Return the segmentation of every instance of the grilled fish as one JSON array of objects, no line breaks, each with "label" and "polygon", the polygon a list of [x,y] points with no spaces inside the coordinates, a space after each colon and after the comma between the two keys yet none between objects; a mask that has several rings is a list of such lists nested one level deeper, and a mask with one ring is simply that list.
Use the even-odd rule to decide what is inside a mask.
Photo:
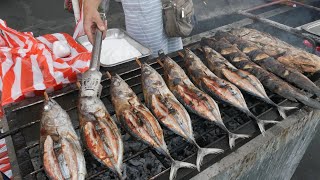
[{"label": "grilled fish", "polygon": [[320,94],[320,88],[316,86],[313,82],[297,70],[290,68],[288,68],[284,65],[272,57],[267,54],[256,45],[253,43],[242,39],[238,37],[227,32],[225,32],[219,31],[218,33],[217,31],[215,38],[218,39],[224,38],[233,44],[236,44],[239,49],[240,50],[248,56],[249,56],[251,60],[259,65],[265,69],[279,76],[280,77],[302,89],[304,89],[310,92],[311,93],[316,94],[319,98]]},{"label": "grilled fish", "polygon": [[167,146],[164,140],[163,132],[158,122],[149,110],[143,105],[135,94],[126,82],[120,77],[120,76],[116,75],[111,77],[111,92],[112,102],[115,108],[115,111],[118,119],[129,134],[142,141],[148,145],[156,149],[160,153],[170,159],[172,163],[171,168],[170,175],[170,179],[174,179],[178,169],[183,167],[186,168],[196,168],[195,165],[188,163],[174,160],[171,156],[167,148]]},{"label": "grilled fish", "polygon": [[164,78],[166,83],[168,87],[178,100],[190,111],[198,115],[203,118],[213,122],[217,124],[221,128],[228,133],[229,137],[229,144],[230,148],[233,148],[235,144],[235,140],[239,138],[246,138],[250,136],[246,135],[240,134],[235,134],[229,131],[225,126],[221,117],[218,105],[216,103],[210,96],[199,89],[195,86],[187,76],[181,67],[168,56],[161,55],[161,59],[164,60],[163,66],[164,72]]},{"label": "grilled fish", "polygon": [[184,59],[186,68],[189,76],[194,83],[204,91],[223,102],[225,102],[235,107],[249,116],[256,120],[262,135],[265,135],[265,130],[264,125],[268,123],[278,123],[278,121],[266,120],[262,120],[258,118],[250,111],[240,90],[235,86],[229,82],[222,79],[218,77],[207,68],[200,59],[200,58],[196,56],[193,52],[188,49],[185,50],[185,55]]},{"label": "grilled fish", "polygon": [[236,67],[243,70],[247,71],[255,76],[259,79],[261,83],[271,91],[279,95],[292,101],[299,101],[308,106],[318,109],[320,108],[320,103],[317,101],[302,94],[298,90],[287,83],[273,74],[267,71],[254,63],[243,53],[234,45],[233,45],[225,39],[217,40],[213,38],[209,39],[203,37],[202,42],[208,45],[215,50],[225,57]]},{"label": "grilled fish", "polygon": [[222,149],[210,148],[201,148],[197,143],[194,138],[192,126],[190,117],[188,113],[181,103],[179,102],[168,88],[160,74],[150,66],[144,63],[141,67],[141,74],[142,84],[145,102],[147,106],[158,120],[169,129],[177,134],[181,136],[189,142],[193,144],[198,148],[197,161],[196,165],[199,171],[203,159],[205,155],[212,154],[221,153],[224,151]]},{"label": "grilled fish", "polygon": [[61,180],[65,179],[78,180],[84,180],[86,175],[86,166],[84,157],[78,137],[74,129],[69,116],[65,110],[63,110],[59,104],[51,98],[49,98],[45,95],[46,98],[44,102],[44,106],[42,116],[40,123],[40,149],[43,155],[43,163],[44,169],[46,173],[50,179]]},{"label": "grilled fish", "polygon": [[293,46],[279,39],[274,37],[267,33],[261,32],[254,29],[240,28],[242,29],[235,29],[231,31],[231,33],[240,37],[246,40],[254,43],[260,47],[264,52],[273,57],[288,67],[299,70],[301,72],[314,73],[320,70],[320,57]]},{"label": "grilled fish", "polygon": [[116,173],[120,180],[123,178],[122,173],[123,153],[124,149],[121,134],[116,124],[110,116],[106,108],[101,100],[96,96],[82,96],[80,92],[78,104],[78,109],[80,124],[80,130],[83,142],[90,153],[95,159],[101,163],[106,166],[115,173]]},{"label": "grilled fish", "polygon": [[221,78],[228,80],[242,90],[256,97],[273,106],[277,107],[279,113],[281,117],[286,118],[285,111],[294,109],[297,107],[286,107],[280,106],[274,103],[267,95],[263,86],[259,80],[254,76],[246,71],[240,70],[235,67],[222,56],[214,50],[206,45],[201,46],[205,56],[205,60],[206,64],[211,71],[216,75]]}]

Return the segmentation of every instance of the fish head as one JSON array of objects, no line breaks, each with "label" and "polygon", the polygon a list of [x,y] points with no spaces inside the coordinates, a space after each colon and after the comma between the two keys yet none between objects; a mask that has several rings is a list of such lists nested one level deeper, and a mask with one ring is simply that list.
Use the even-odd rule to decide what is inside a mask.
[{"label": "fish head", "polygon": [[65,125],[67,121],[65,120],[70,118],[68,115],[56,101],[50,97],[44,101],[43,111],[42,114],[41,123],[42,127],[50,127],[55,126],[53,127],[61,126]]},{"label": "fish head", "polygon": [[211,49],[208,45],[204,45],[203,47],[202,45],[202,49],[203,51],[206,55],[212,53],[212,47]]},{"label": "fish head", "polygon": [[49,97],[49,98],[44,100],[44,106],[43,108],[44,112],[48,112],[55,108],[56,106],[60,106],[59,105],[53,98]]},{"label": "fish head", "polygon": [[114,96],[112,95],[123,97],[127,96],[128,94],[132,92],[132,91],[128,84],[117,74],[113,76],[112,75],[111,82],[111,95]]},{"label": "fish head", "polygon": [[242,37],[246,35],[250,34],[250,29],[244,28],[235,28],[230,31],[230,32],[235,35]]},{"label": "fish head", "polygon": [[195,54],[188,48],[187,47],[184,51],[185,55],[185,58],[189,59],[193,59],[195,56]]},{"label": "fish head", "polygon": [[137,97],[133,91],[129,86],[120,76],[116,74],[117,75],[112,76],[111,81],[111,95],[113,104],[115,107],[115,109],[119,111],[118,113],[120,113],[120,112],[122,108],[123,107],[134,105],[139,103],[139,101]]},{"label": "fish head", "polygon": [[160,88],[161,88],[166,85],[165,84],[160,74],[153,68],[149,65],[147,64],[143,64],[141,68],[142,74],[142,82],[143,82],[145,86],[143,87]]},{"label": "fish head", "polygon": [[170,86],[175,86],[178,84],[183,83],[181,82],[185,79],[188,79],[187,75],[185,73],[181,67],[173,60],[169,57],[166,57],[163,64],[165,79],[169,87]]}]

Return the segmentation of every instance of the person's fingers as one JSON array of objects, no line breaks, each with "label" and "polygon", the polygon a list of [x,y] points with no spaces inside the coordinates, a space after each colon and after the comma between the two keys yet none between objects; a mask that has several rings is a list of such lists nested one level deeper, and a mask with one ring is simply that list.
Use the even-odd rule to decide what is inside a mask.
[{"label": "person's fingers", "polygon": [[103,32],[106,31],[106,27],[104,21],[102,21],[102,20],[99,13],[97,12],[94,17],[94,21],[99,29],[99,30]]},{"label": "person's fingers", "polygon": [[94,40],[93,42],[93,33],[92,28],[93,22],[88,20],[89,21],[84,21],[84,29],[85,33],[87,36],[90,43],[93,44]]}]

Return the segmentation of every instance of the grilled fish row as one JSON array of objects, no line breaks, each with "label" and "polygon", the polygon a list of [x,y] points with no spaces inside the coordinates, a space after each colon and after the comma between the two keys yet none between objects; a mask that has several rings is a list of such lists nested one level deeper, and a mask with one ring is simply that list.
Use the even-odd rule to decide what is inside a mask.
[{"label": "grilled fish row", "polygon": [[205,57],[204,60],[209,69],[217,76],[226,80],[232,83],[242,90],[256,97],[273,106],[277,107],[278,110],[281,117],[286,118],[285,111],[295,109],[295,107],[286,107],[280,106],[274,103],[267,95],[263,86],[259,80],[254,76],[246,71],[244,71],[235,67],[222,56],[214,50],[208,46],[205,45],[201,47]]},{"label": "grilled fish row", "polygon": [[239,134],[235,134],[229,131],[224,124],[217,104],[210,96],[196,87],[191,81],[180,66],[168,56],[160,55],[163,62],[164,75],[164,79],[168,87],[174,95],[189,111],[194,113],[201,117],[210,121],[216,124],[222,129],[228,133],[229,137],[229,144],[231,148],[234,146],[236,139],[241,138],[248,138],[248,135]]},{"label": "grilled fish row", "polygon": [[190,117],[188,113],[181,103],[179,102],[168,88],[165,82],[162,77],[157,71],[147,64],[143,64],[141,67],[141,75],[142,85],[145,102],[147,106],[152,112],[157,119],[165,126],[172,131],[179,135],[185,139],[189,142],[195,145],[198,149],[197,159],[196,164],[199,171],[200,169],[201,163],[203,159],[207,154],[211,154],[222,153],[224,150],[213,148],[201,148],[197,143],[194,138],[192,126]]},{"label": "grilled fish row", "polygon": [[314,99],[310,98],[299,92],[299,90],[293,87],[286,82],[254,63],[243,53],[234,45],[233,46],[230,42],[223,38],[219,40],[213,38],[207,39],[209,38],[202,38],[202,44],[206,44],[218,52],[231,62],[234,66],[245,71],[247,71],[257,77],[263,85],[271,91],[283,97],[293,101],[299,101],[303,103],[308,106],[318,109],[320,108],[320,103]]},{"label": "grilled fish row", "polygon": [[302,89],[309,91],[311,93],[316,94],[319,98],[320,94],[320,88],[316,86],[313,82],[297,70],[290,68],[288,68],[278,61],[266,53],[255,44],[249,41],[240,38],[227,32],[220,31],[216,33],[215,38],[218,40],[224,38],[230,42],[230,43],[234,44],[253,61],[265,69],[273,73]]},{"label": "grilled fish row", "polygon": [[268,123],[278,123],[278,121],[264,120],[258,119],[255,115],[251,113],[240,90],[235,86],[229,82],[222,79],[218,77],[208,69],[202,61],[192,52],[188,49],[186,49],[184,58],[187,71],[192,81],[201,89],[217,99],[230,105],[235,107],[246,114],[254,119],[257,123],[262,134],[265,135],[265,130],[264,125]]},{"label": "grilled fish row", "polygon": [[242,28],[236,29],[231,30],[231,33],[242,38],[246,40],[254,43],[261,48],[264,52],[273,57],[288,67],[298,70],[301,72],[314,73],[320,71],[320,57],[302,50],[295,47],[270,35],[271,34],[261,32],[254,29]]},{"label": "grilled fish row", "polygon": [[[112,102],[115,108],[115,111],[118,119],[129,134],[141,141],[157,150],[161,154],[167,157],[171,162],[170,180],[174,179],[178,169],[183,167],[188,168],[196,168],[196,166],[192,164],[175,160],[171,156],[164,139],[162,128],[156,119],[146,106],[140,102],[140,101],[133,91],[125,81],[120,77],[120,76],[116,75],[111,77],[111,92]],[[164,109],[158,109],[160,114]],[[190,127],[187,127],[187,129],[190,134]],[[177,102],[172,104],[173,105],[178,106]],[[182,112],[180,112],[182,116],[186,115]],[[169,123],[165,120],[161,119],[165,123]],[[160,103],[154,105],[161,105]],[[182,124],[187,126],[189,124]],[[186,119],[180,119],[182,121]],[[168,119],[170,120],[170,116]]]}]

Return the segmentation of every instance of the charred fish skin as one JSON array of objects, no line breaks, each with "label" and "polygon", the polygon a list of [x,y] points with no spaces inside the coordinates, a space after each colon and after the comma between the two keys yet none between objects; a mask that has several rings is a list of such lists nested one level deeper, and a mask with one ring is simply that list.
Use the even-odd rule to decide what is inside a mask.
[{"label": "charred fish skin", "polygon": [[122,138],[121,133],[119,129],[114,121],[110,116],[102,101],[97,96],[91,97],[83,97],[79,96],[78,109],[80,124],[80,130],[83,141],[86,147],[92,156],[98,161],[109,168],[111,170],[121,179],[123,178],[122,172],[123,156],[123,151],[124,151]]},{"label": "charred fish skin", "polygon": [[87,173],[86,170],[86,166],[84,157],[78,137],[74,129],[69,116],[65,110],[55,101],[51,98],[44,100],[44,106],[42,116],[40,123],[40,151],[42,152],[43,156],[42,155],[44,169],[46,173],[50,179],[61,179],[84,180]]},{"label": "charred fish skin", "polygon": [[221,79],[211,72],[193,52],[186,48],[185,53],[185,65],[188,73],[193,83],[197,85],[201,89],[211,95],[224,102],[226,102],[239,109],[243,111],[249,111],[242,94],[240,90],[232,84],[226,81]]},{"label": "charred fish skin", "polygon": [[196,84],[203,90],[216,97],[222,101],[227,103],[235,107],[246,114],[254,119],[257,123],[262,134],[265,135],[265,130],[264,125],[270,123],[278,123],[278,121],[265,120],[261,120],[256,117],[249,109],[241,92],[238,88],[229,82],[221,79],[216,76],[203,64],[199,57],[196,56],[193,52],[186,48],[185,53],[185,63],[188,73],[195,84]]},{"label": "charred fish skin", "polygon": [[215,101],[207,94],[202,91],[195,86],[188,77],[180,66],[169,57],[167,56],[162,56],[164,73],[164,78],[166,83],[171,91],[180,102],[190,111],[194,113],[203,118],[213,122],[229,134],[229,144],[230,148],[233,148],[235,144],[235,140],[239,138],[247,138],[250,136],[239,134],[235,134],[229,131],[224,124],[220,114],[219,108]]},{"label": "charred fish skin", "polygon": [[285,111],[295,109],[295,107],[286,107],[280,106],[275,103],[268,97],[262,84],[256,77],[249,73],[245,71],[238,69],[235,67],[217,52],[213,50],[213,49],[206,45],[202,45],[202,50],[204,53],[205,61],[209,69],[215,74],[219,77],[225,79],[234,84],[239,88],[271,105],[275,106],[278,110],[280,115],[284,118],[286,118],[286,114]]},{"label": "charred fish skin", "polygon": [[165,83],[160,74],[150,66],[144,63],[141,68],[141,76],[143,91],[145,102],[147,106],[159,121],[167,127],[172,131],[193,143],[194,139],[190,116],[185,109],[174,96],[168,88]]},{"label": "charred fish skin", "polygon": [[196,166],[192,164],[184,162],[174,160],[171,156],[164,140],[163,132],[161,127],[157,120],[145,105],[143,105],[133,91],[129,86],[120,76],[116,74],[117,75],[111,77],[111,88],[110,86],[112,100],[116,113],[118,119],[129,134],[148,145],[156,149],[160,153],[170,159],[172,162],[170,174],[170,179],[174,179],[178,169],[181,168],[195,168]]},{"label": "charred fish skin", "polygon": [[274,37],[267,33],[261,32],[254,29],[242,28],[238,29],[232,29],[230,32],[235,35],[253,43],[259,46],[265,52],[269,55],[275,58],[280,62],[288,67],[295,69],[301,72],[314,73],[320,71],[320,57],[293,46],[279,39]]},{"label": "charred fish skin", "polygon": [[304,89],[318,96],[320,96],[320,88],[315,85],[311,80],[296,70],[289,68],[286,67],[281,63],[272,57],[270,56],[253,43],[249,42],[227,32],[224,32],[220,31],[216,33],[217,40],[218,39],[224,38],[233,44],[236,44],[239,49],[244,53],[249,56],[252,61],[258,64],[264,68],[265,69],[279,76],[280,77],[302,89]]},{"label": "charred fish skin", "polygon": [[203,38],[202,41],[221,54],[230,62],[236,67],[243,70],[247,71],[252,74],[259,79],[261,83],[271,91],[283,97],[292,101],[296,101],[298,100],[308,106],[318,109],[320,108],[320,104],[319,102],[304,95],[287,83],[273,74],[265,70],[251,61],[247,56],[240,51],[237,47],[233,45],[224,38],[218,41],[213,38],[207,39],[209,38]]},{"label": "charred fish skin", "polygon": [[166,127],[180,136],[184,138],[189,142],[193,144],[198,148],[197,163],[197,169],[200,170],[201,163],[204,157],[209,154],[213,154],[222,153],[223,151],[222,149],[210,148],[201,148],[197,143],[194,137],[191,120],[189,114],[183,106],[174,96],[168,88],[165,83],[161,75],[157,71],[147,64],[143,64],[141,68],[141,75],[144,98],[147,106],[152,112],[157,119]]}]

